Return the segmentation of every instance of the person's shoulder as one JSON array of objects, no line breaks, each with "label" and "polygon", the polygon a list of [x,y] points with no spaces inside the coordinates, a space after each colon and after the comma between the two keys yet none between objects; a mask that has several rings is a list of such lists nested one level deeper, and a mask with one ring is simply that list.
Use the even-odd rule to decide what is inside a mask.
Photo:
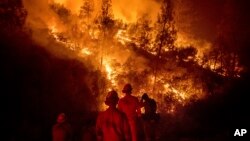
[{"label": "person's shoulder", "polygon": [[102,116],[108,113],[110,111],[107,109],[103,111],[100,111],[98,115],[101,116]]},{"label": "person's shoulder", "polygon": [[58,127],[59,126],[58,123],[56,123],[51,127],[54,129]]},{"label": "person's shoulder", "polygon": [[122,115],[120,114],[124,114],[124,112],[123,112],[118,109],[115,110],[116,113]]},{"label": "person's shoulder", "polygon": [[104,116],[106,112],[107,111],[100,111],[97,116],[97,118],[100,118]]},{"label": "person's shoulder", "polygon": [[156,103],[155,99],[150,98],[149,101],[152,103]]},{"label": "person's shoulder", "polygon": [[71,128],[71,124],[68,122],[66,122],[61,125],[66,128]]},{"label": "person's shoulder", "polygon": [[134,96],[130,95],[126,96],[120,99],[118,103],[118,105],[125,104],[127,104],[131,102],[139,102],[138,98]]},{"label": "person's shoulder", "polygon": [[119,100],[119,101],[123,101],[125,99],[125,95],[123,98],[122,96]]},{"label": "person's shoulder", "polygon": [[59,123],[57,123],[53,125],[52,129],[55,130],[59,129],[63,127],[63,125]]},{"label": "person's shoulder", "polygon": [[150,106],[155,105],[156,105],[156,101],[155,100],[150,98],[151,99],[147,99],[145,102],[146,105],[152,105]]},{"label": "person's shoulder", "polygon": [[123,97],[119,99],[118,104],[120,103],[124,103],[122,102],[126,101],[127,97]]},{"label": "person's shoulder", "polygon": [[103,118],[104,120],[107,114],[104,114],[107,112],[103,111],[100,111],[97,116],[96,119],[97,122],[99,122],[103,120]]},{"label": "person's shoulder", "polygon": [[137,102],[139,102],[139,100],[136,96],[132,96],[133,100]]}]

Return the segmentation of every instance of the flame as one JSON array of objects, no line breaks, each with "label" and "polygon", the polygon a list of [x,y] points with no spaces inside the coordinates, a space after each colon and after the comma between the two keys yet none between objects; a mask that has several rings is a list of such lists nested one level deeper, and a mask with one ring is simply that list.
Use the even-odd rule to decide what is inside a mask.
[{"label": "flame", "polygon": [[58,32],[58,30],[55,25],[51,25],[50,27],[49,25],[50,33],[54,38],[57,42],[61,42],[57,34]]},{"label": "flame", "polygon": [[83,2],[83,0],[74,0],[74,2],[73,2],[70,0],[48,0],[48,3],[56,3],[62,5],[63,5],[68,9],[74,13],[77,14],[79,13],[81,6]]},{"label": "flame", "polygon": [[[157,71],[157,78],[153,71],[152,67],[150,70],[144,69],[137,71],[133,63],[130,69],[126,69],[126,62],[129,58],[133,61],[138,61],[131,59],[131,56],[136,56],[136,53],[131,54],[126,57],[125,61],[121,61],[124,54],[130,52],[134,51],[126,46],[128,43],[132,42],[138,45],[139,43],[135,41],[133,36],[129,34],[128,29],[123,26],[115,30],[113,38],[114,41],[108,41],[104,44],[103,37],[100,36],[102,32],[98,26],[92,26],[92,20],[89,25],[83,22],[79,15],[83,0],[78,0],[73,2],[69,0],[49,0],[48,4],[55,3],[63,5],[72,12],[70,16],[75,22],[70,21],[66,22],[59,21],[61,15],[51,15],[51,19],[56,19],[58,20],[46,21],[42,21],[47,24],[48,33],[54,40],[67,49],[78,54],[81,60],[84,57],[88,57],[95,61],[91,62],[87,62],[99,69],[105,79],[107,79],[106,91],[100,94],[98,98],[100,111],[107,107],[103,102],[105,98],[105,92],[112,89],[118,90],[123,87],[126,80],[132,80],[127,78],[125,80],[122,76],[132,75],[127,71],[131,71],[134,76],[138,75],[143,79],[145,84],[136,85],[135,90],[135,95],[139,97],[142,93],[146,92],[159,103],[159,110],[174,114],[178,104],[184,106],[194,97],[200,99],[205,98],[203,88],[197,87],[193,79],[193,78],[182,79],[182,82],[174,82],[174,77],[183,77],[177,73],[179,72]],[[140,4],[145,5],[147,10],[152,11],[151,18],[156,18],[159,11],[159,4],[152,0],[147,3],[141,0],[139,1],[125,0],[123,1],[113,1],[114,19],[121,19],[127,25],[136,22],[137,18],[146,13],[145,12]],[[197,47],[198,51],[194,60],[201,66],[215,72],[215,70],[221,67],[220,63],[209,62],[203,63],[204,55],[211,49],[212,45],[209,41],[203,40],[195,40],[188,37],[184,33],[178,32],[175,44],[176,48],[191,46]],[[138,5],[133,5],[127,9],[121,4],[130,2]],[[239,72],[243,70],[241,66],[236,66],[235,71]],[[153,56],[157,55],[157,52],[153,51],[147,51]],[[154,44],[150,43],[148,48],[153,48]],[[169,98],[169,103],[164,102],[166,98]],[[226,71],[220,74],[226,77]],[[170,51],[166,48],[163,48],[165,52]],[[140,74],[147,72],[146,76]],[[186,72],[180,69],[182,74]],[[135,63],[139,68],[142,67]],[[94,14],[99,13],[95,11]],[[93,15],[94,18],[97,15]],[[186,60],[189,61],[190,58]]]},{"label": "flame", "polygon": [[92,53],[89,48],[84,48],[80,51],[83,56],[88,55],[92,55]]},{"label": "flame", "polygon": [[108,59],[104,59],[104,62],[103,62],[106,74],[108,80],[110,81],[111,85],[108,89],[111,90],[117,87],[117,83],[116,78],[118,72],[116,71],[115,70],[111,65],[111,61],[108,61]]},{"label": "flame", "polygon": [[56,3],[63,4],[64,4],[68,1],[66,0],[49,0],[54,2]]},{"label": "flame", "polygon": [[127,43],[132,41],[126,33],[126,30],[123,30],[122,29],[118,30],[118,31],[115,37],[116,37],[117,40],[124,45]]},{"label": "flame", "polygon": [[111,81],[112,81],[112,77],[111,77],[113,69],[112,71],[112,67],[111,69],[110,64],[106,61],[104,61],[104,64],[107,75],[107,78]]}]

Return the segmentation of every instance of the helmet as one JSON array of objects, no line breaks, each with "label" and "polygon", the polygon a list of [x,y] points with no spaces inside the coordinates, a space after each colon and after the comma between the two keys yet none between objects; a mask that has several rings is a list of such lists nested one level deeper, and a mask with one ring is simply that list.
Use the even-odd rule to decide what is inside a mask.
[{"label": "helmet", "polygon": [[149,98],[147,94],[148,93],[144,93],[142,96],[142,99],[148,99]]},{"label": "helmet", "polygon": [[116,105],[118,102],[119,98],[117,92],[114,90],[111,91],[107,93],[109,94],[106,96],[105,104],[109,106],[112,105]]},{"label": "helmet", "polygon": [[125,85],[122,91],[124,93],[131,93],[132,89],[131,83],[130,85],[129,83]]},{"label": "helmet", "polygon": [[65,113],[60,113],[57,118],[57,122],[60,123],[62,123],[66,121],[66,117]]}]

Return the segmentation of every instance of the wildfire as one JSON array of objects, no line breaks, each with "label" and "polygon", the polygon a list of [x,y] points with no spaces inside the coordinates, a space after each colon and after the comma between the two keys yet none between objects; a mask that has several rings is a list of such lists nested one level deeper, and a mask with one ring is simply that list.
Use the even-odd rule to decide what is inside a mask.
[{"label": "wildfire", "polygon": [[166,91],[171,91],[177,96],[175,96],[178,100],[180,102],[184,101],[187,97],[188,94],[184,93],[185,92],[180,92],[180,91],[174,88],[169,84],[168,83],[164,85],[165,91],[168,92]]},{"label": "wildfire", "polygon": [[91,55],[92,53],[88,48],[84,48],[80,51],[81,53],[81,54],[85,56],[86,55]]},{"label": "wildfire", "polygon": [[109,80],[111,85],[110,85],[108,89],[111,90],[111,89],[115,89],[117,86],[117,82],[116,78],[117,80],[116,75],[117,77],[118,73],[115,69],[111,64],[112,64],[112,61],[108,60],[109,59],[104,59],[103,63],[105,70],[107,79]]},{"label": "wildfire", "polygon": [[133,41],[127,36],[129,35],[127,35],[125,30],[118,30],[118,31],[115,37],[116,37],[116,39],[124,45],[128,42],[129,42]]},{"label": "wildfire", "polygon": [[[116,17],[126,19],[130,22],[124,23],[124,25],[128,25],[132,22],[137,22],[133,19],[137,16],[133,15],[132,20],[128,20],[130,18],[124,18],[127,16],[122,15],[122,10],[119,10],[118,15],[114,14],[114,20],[109,23],[106,21],[102,23],[98,23],[98,18],[96,21],[94,14],[100,14],[95,9],[91,17],[87,20],[79,16],[80,10],[86,11],[84,13],[90,15],[91,9],[85,8],[86,9],[81,9],[82,4],[82,0],[79,0],[72,2],[68,0],[49,0],[49,4],[53,4],[56,3],[65,6],[57,13],[53,12],[56,17],[51,17],[62,21],[59,22],[66,30],[61,31],[58,25],[53,23],[50,21],[44,21],[48,26],[48,33],[56,42],[79,55],[81,59],[86,56],[90,57],[93,62],[85,62],[90,63],[98,69],[106,80],[106,85],[100,85],[107,90],[122,88],[124,83],[127,81],[133,81],[135,85],[134,91],[136,96],[140,97],[143,92],[149,93],[159,104],[159,109],[164,112],[174,113],[178,104],[184,106],[193,98],[202,99],[204,96],[205,91],[202,87],[202,84],[196,84],[193,77],[184,69],[175,62],[164,62],[158,65],[162,67],[161,69],[155,69],[151,63],[140,65],[141,62],[130,56],[136,56],[139,55],[126,45],[133,42],[135,46],[138,46],[138,50],[144,53],[144,59],[149,62],[156,56],[158,52],[152,49],[157,46],[151,42],[155,41],[151,39],[143,45],[139,47],[139,41],[135,41],[133,33],[130,33],[126,26],[120,26],[116,22]],[[196,41],[189,39],[178,31],[177,38],[174,44],[176,48],[191,46],[195,46],[198,50],[197,54],[193,57],[188,57],[184,62],[192,60],[203,68],[207,68],[214,72],[222,66],[222,65],[212,59],[204,63],[205,54],[212,48],[212,43],[205,41]],[[99,106],[102,110],[106,107],[104,103],[103,104],[105,92],[101,92],[99,99]],[[111,30],[107,36],[112,36],[112,38],[102,37],[102,33],[107,32],[106,29]],[[167,54],[170,50],[167,48],[162,48],[161,51]],[[243,68],[236,65],[235,71],[240,72]],[[150,1],[159,9],[159,4],[154,1]],[[221,75],[226,76],[226,71],[222,71]],[[114,55],[119,51],[120,55]],[[130,54],[125,57],[124,53]],[[123,61],[120,61],[122,57],[124,57]],[[117,10],[117,4],[114,9]],[[143,41],[148,39],[142,38]],[[147,7],[152,10],[149,5]],[[238,78],[241,75],[237,75]],[[151,26],[148,30],[152,28]]]},{"label": "wildfire", "polygon": [[73,2],[70,0],[48,0],[48,3],[54,3],[58,4],[63,5],[69,9],[74,13],[79,13],[80,9],[80,5],[81,6],[83,1],[81,0],[74,0],[74,2]]},{"label": "wildfire", "polygon": [[50,33],[54,38],[57,42],[60,42],[58,35],[57,36],[58,30],[55,25],[51,25],[53,26],[49,26],[50,32]]},{"label": "wildfire", "polygon": [[[165,74],[158,73],[158,76],[156,80],[155,79],[153,75],[149,75],[149,79],[148,86],[147,88],[136,88],[138,93],[135,93],[136,96],[140,97],[143,92],[145,92],[150,93],[152,98],[156,99],[157,102],[158,100],[159,106],[159,110],[164,111],[171,114],[174,114],[176,110],[175,104],[174,103],[178,103],[184,106],[188,102],[191,95],[190,93],[195,92],[193,91],[187,92],[187,91],[176,88],[166,81],[164,76]],[[114,67],[113,64],[116,64],[115,59],[112,59],[112,54],[111,54],[107,56],[103,56],[103,66],[104,70],[103,74],[107,76],[106,77],[109,82],[107,86],[107,91],[110,90],[120,88],[124,87],[122,85],[118,85],[119,77],[117,76],[124,74],[125,72],[124,68],[120,67]],[[127,43],[132,41],[126,33],[126,31],[121,29],[122,30],[118,30],[117,35],[116,33],[115,39],[124,45]],[[73,50],[72,48],[72,44],[66,41],[61,41],[61,40],[57,34],[59,34],[57,29],[55,26],[51,26],[50,34],[54,37],[55,40],[63,44],[71,50]],[[79,52],[80,56],[86,57],[85,56],[93,55],[93,49],[92,49],[88,47],[82,47],[82,48]],[[166,96],[169,96],[173,98],[172,104],[168,105],[163,104],[166,102],[162,98]],[[104,95],[100,97],[100,103],[99,108],[102,110],[106,108],[107,106],[103,103],[101,102],[104,98],[105,100]],[[158,87],[156,91],[148,88],[152,88],[154,87]],[[160,82],[162,83],[155,86],[154,86],[156,82],[154,81]],[[94,34],[90,32],[90,34],[88,35]],[[98,38],[97,36],[94,38]]]},{"label": "wildfire", "polygon": [[107,75],[107,78],[112,82],[113,81],[112,78],[112,71],[113,71],[110,65],[107,61],[104,61],[104,64]]}]

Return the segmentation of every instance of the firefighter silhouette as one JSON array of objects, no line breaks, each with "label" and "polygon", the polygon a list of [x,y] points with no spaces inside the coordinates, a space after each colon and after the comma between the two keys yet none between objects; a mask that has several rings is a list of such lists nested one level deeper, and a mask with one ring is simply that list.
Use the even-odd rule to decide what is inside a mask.
[{"label": "firefighter silhouette", "polygon": [[52,131],[52,135],[53,141],[71,141],[72,139],[72,132],[71,125],[67,122],[67,118],[65,114],[66,113],[60,113],[57,118],[57,120],[56,124],[53,125]]},{"label": "firefighter silhouette", "polygon": [[129,126],[128,121],[125,114],[118,110],[116,107],[117,104],[119,99],[116,91],[113,90],[108,93],[108,94],[105,101],[105,104],[109,106],[107,110],[104,111],[99,113],[97,118],[96,125],[96,130],[97,140],[100,141],[131,141],[131,134]]},{"label": "firefighter silhouette", "polygon": [[132,94],[132,88],[131,84],[126,84],[123,89],[122,92],[125,93],[125,96],[119,100],[118,107],[119,110],[125,113],[128,119],[130,127],[132,137],[132,141],[139,141],[140,137],[141,130],[140,125],[140,121],[139,116],[141,115],[140,104],[139,99],[134,96],[130,95]]},{"label": "firefighter silhouette", "polygon": [[140,102],[142,107],[143,107],[145,111],[146,112],[142,114],[143,124],[145,139],[147,141],[156,141],[159,137],[157,133],[157,129],[160,117],[158,113],[156,113],[157,109],[157,105],[155,100],[149,97],[147,93],[144,93],[142,96],[141,100]]}]

